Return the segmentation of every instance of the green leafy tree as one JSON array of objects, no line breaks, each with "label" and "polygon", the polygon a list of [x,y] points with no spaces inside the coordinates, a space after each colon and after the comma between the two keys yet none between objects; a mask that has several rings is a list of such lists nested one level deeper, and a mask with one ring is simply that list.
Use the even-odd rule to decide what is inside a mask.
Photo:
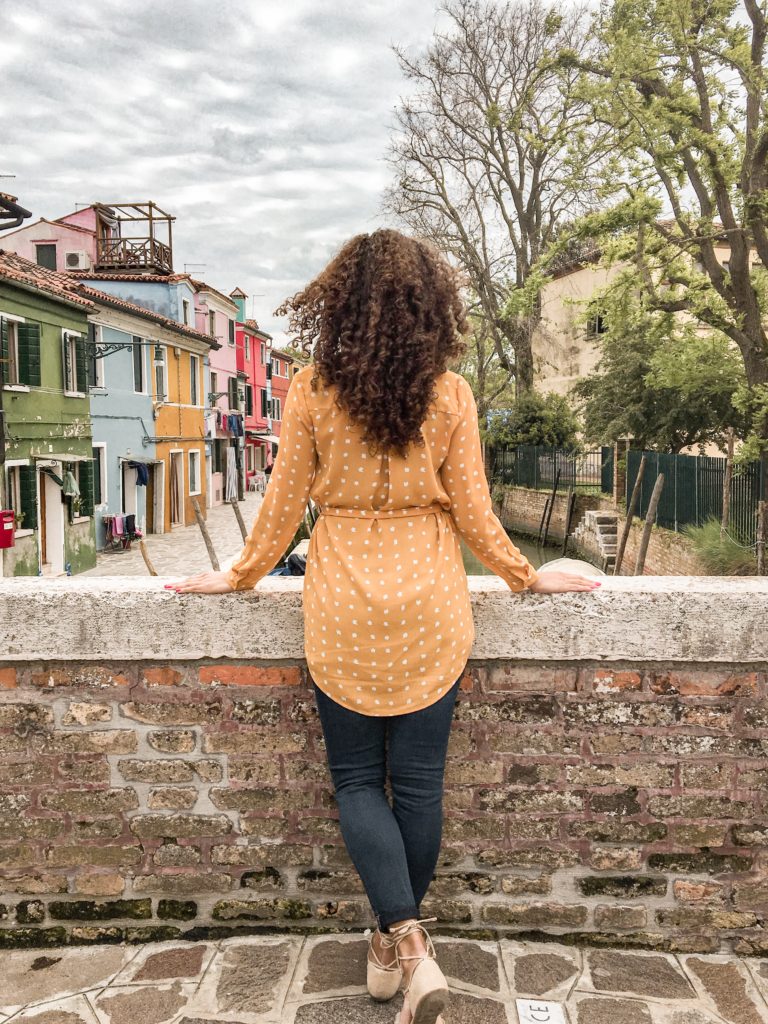
[{"label": "green leafy tree", "polygon": [[531,391],[521,394],[509,410],[494,413],[487,428],[485,440],[487,444],[500,447],[511,447],[524,444],[554,447],[575,450],[578,446],[579,423],[574,411],[564,397],[554,394],[544,395]]},{"label": "green leafy tree", "polygon": [[594,22],[595,54],[587,60],[574,51],[563,51],[561,65],[583,72],[578,92],[590,102],[596,122],[614,143],[614,157],[606,168],[603,195],[613,208],[581,223],[577,233],[599,239],[605,254],[633,262],[650,311],[682,314],[705,328],[729,338],[740,354],[745,374],[736,402],[752,423],[751,451],[764,447],[768,438],[768,280],[768,91],[766,87],[768,14],[765,0],[604,0]]}]

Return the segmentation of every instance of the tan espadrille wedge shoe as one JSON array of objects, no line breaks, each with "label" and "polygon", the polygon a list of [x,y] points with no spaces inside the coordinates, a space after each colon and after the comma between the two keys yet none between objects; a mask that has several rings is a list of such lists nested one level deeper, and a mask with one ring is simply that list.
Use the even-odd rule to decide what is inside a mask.
[{"label": "tan espadrille wedge shoe", "polygon": [[[371,997],[378,1001],[387,1001],[393,998],[398,991],[402,982],[403,974],[402,968],[399,964],[396,955],[392,964],[386,965],[382,963],[373,946],[373,940],[377,930],[366,929],[363,935],[370,936],[367,958],[367,988]],[[382,947],[388,949],[395,948],[395,939],[386,933],[379,932]]]},{"label": "tan espadrille wedge shoe", "polygon": [[[401,1011],[396,1018],[396,1024],[443,1024],[441,1013],[448,1001],[449,995],[448,983],[436,961],[436,953],[431,938],[423,926],[424,922],[438,920],[434,917],[406,922],[389,933],[393,938],[399,965],[408,960],[418,961],[412,971],[409,982],[403,991],[407,998],[410,1020],[404,1019]],[[427,954],[401,955],[398,948],[400,940],[416,931],[422,931],[427,947]]]}]

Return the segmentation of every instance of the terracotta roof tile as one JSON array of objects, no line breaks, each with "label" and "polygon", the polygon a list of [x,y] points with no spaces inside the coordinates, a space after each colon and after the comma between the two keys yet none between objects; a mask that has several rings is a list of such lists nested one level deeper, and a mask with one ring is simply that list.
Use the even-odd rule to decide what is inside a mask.
[{"label": "terracotta roof tile", "polygon": [[171,330],[207,343],[214,349],[218,349],[222,347],[215,338],[172,319],[118,297],[83,284],[78,284],[78,291],[94,301],[152,321]]},{"label": "terracotta roof tile", "polygon": [[81,307],[88,312],[94,312],[95,308],[89,299],[78,293],[77,285],[66,275],[45,268],[16,254],[0,249],[0,279],[9,281]]}]

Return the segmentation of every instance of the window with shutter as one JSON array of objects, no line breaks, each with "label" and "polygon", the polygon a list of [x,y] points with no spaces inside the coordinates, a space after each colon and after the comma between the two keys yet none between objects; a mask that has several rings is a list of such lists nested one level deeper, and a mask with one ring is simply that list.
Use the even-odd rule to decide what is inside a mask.
[{"label": "window with shutter", "polygon": [[93,516],[94,512],[94,468],[93,461],[84,461],[77,464],[78,468],[78,484],[80,491],[80,516]]},{"label": "window with shutter", "polygon": [[86,352],[86,339],[81,335],[74,337],[75,363],[75,375],[76,391],[85,394],[88,389],[88,378]]},{"label": "window with shutter", "polygon": [[32,387],[40,387],[41,382],[40,355],[40,347],[41,325],[35,322],[17,322],[16,326],[18,361],[18,382]]},{"label": "window with shutter", "polygon": [[20,466],[18,470],[19,474],[19,491],[20,511],[23,517],[21,528],[37,530],[37,475],[35,466]]},{"label": "window with shutter", "polygon": [[77,360],[75,346],[75,335],[67,331],[62,331],[62,338],[63,387],[65,392],[75,392],[77,389]]}]

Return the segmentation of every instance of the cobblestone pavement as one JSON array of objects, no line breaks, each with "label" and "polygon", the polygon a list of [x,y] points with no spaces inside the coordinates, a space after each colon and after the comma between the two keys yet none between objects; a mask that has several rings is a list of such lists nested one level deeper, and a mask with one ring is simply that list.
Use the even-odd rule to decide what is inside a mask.
[{"label": "cobblestone pavement", "polygon": [[[55,948],[0,952],[0,1021],[29,1024],[183,1024],[280,1022],[291,1024],[394,1024],[402,995],[383,1005],[369,999],[365,987],[366,938],[359,934],[310,936],[274,934],[209,941]],[[768,1020],[768,959],[696,954],[683,955],[514,941],[474,941],[433,936],[439,961],[451,984],[451,999],[444,1016],[447,1024],[734,1024],[765,1024]]]},{"label": "cobblestone pavement", "polygon": [[[150,534],[145,539],[148,554],[160,576],[184,576],[211,569],[210,560],[198,526],[194,524],[178,528],[167,534]],[[225,569],[242,549],[243,541],[237,521],[230,504],[208,508],[207,527],[221,566]],[[78,578],[93,576],[149,576],[138,545],[135,541],[130,550],[116,553],[98,553],[96,568],[78,574]],[[249,530],[264,496],[251,491],[239,505],[247,530]]]}]

